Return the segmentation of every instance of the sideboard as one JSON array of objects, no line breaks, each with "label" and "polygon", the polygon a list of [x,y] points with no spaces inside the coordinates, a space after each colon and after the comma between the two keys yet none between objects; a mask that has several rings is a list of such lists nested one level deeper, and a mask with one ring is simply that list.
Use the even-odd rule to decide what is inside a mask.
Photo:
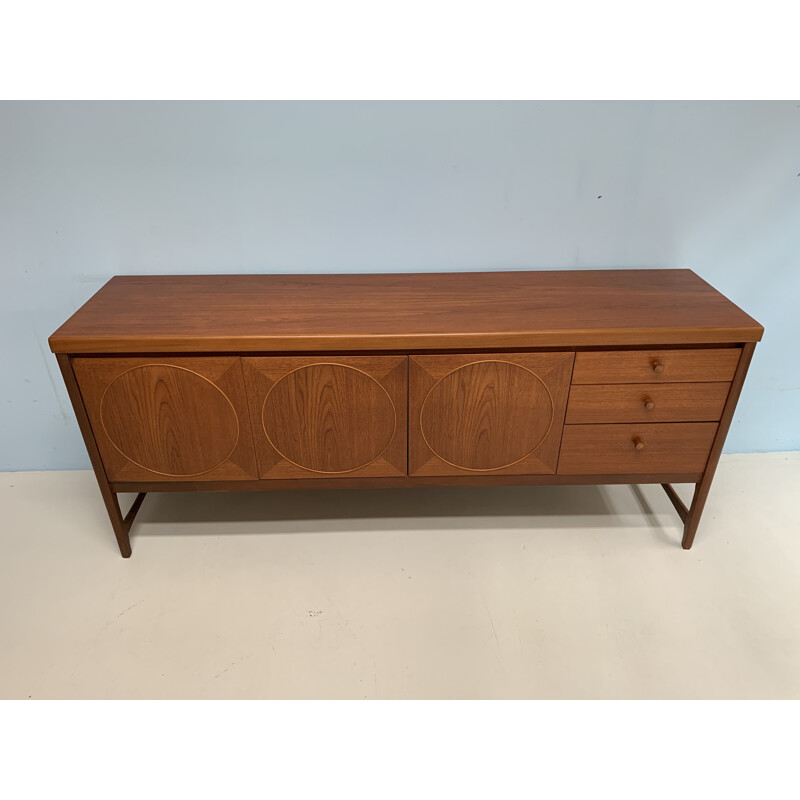
[{"label": "sideboard", "polygon": [[[115,276],[50,337],[123,557],[131,556],[129,529],[147,492],[448,485],[661,483],[684,524],[682,546],[691,547],[755,346],[764,328],[690,270],[479,271],[475,273]],[[674,489],[672,483],[694,483],[694,497],[687,508]],[[121,512],[118,493],[138,493],[127,515]]]}]

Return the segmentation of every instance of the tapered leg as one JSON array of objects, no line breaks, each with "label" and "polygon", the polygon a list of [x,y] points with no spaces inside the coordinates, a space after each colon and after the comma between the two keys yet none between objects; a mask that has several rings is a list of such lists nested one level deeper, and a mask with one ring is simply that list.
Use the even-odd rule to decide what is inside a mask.
[{"label": "tapered leg", "polygon": [[123,517],[116,494],[111,489],[94,437],[69,356],[64,354],[57,354],[57,358],[78,422],[112,526],[122,556],[128,559],[131,555],[129,532],[133,520],[142,504],[145,494],[140,492],[127,515]]},{"label": "tapered leg", "polygon": [[689,511],[688,515],[685,521],[684,530],[682,541],[682,547],[687,550],[691,548],[693,543],[694,539],[712,482],[713,476],[713,470],[711,475],[707,471],[700,483],[696,484],[695,491]]},{"label": "tapered leg", "polygon": [[129,531],[135,517],[146,495],[144,492],[138,494],[128,513],[123,518],[116,493],[112,492],[100,483],[100,488],[112,525],[122,557],[129,558],[132,554],[129,536]]},{"label": "tapered leg", "polygon": [[682,544],[685,550],[691,547],[703,509],[712,478],[708,477],[706,481],[695,484],[695,489],[690,509],[686,506],[670,484],[661,484],[684,524],[684,532]]},{"label": "tapered leg", "polygon": [[[722,450],[752,357],[756,344],[751,342],[744,345],[725,406],[702,478],[696,486],[692,502],[685,520],[682,548],[691,549],[707,499]],[[668,491],[669,498],[674,500]]]},{"label": "tapered leg", "polygon": [[670,484],[661,484],[670,499],[684,524],[684,532],[681,546],[685,549],[690,549],[703,511],[710,487],[713,475],[707,471],[700,482],[696,484],[691,505],[688,509]]},{"label": "tapered leg", "polygon": [[132,555],[128,530],[125,525],[124,521],[116,494],[112,493],[110,490],[104,491],[102,484],[100,487],[103,498],[121,554],[123,558],[128,558]]}]

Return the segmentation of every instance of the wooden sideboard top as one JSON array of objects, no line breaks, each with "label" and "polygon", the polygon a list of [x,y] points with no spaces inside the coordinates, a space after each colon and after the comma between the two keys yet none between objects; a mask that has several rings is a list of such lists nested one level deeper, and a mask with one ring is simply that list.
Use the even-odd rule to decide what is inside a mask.
[{"label": "wooden sideboard top", "polygon": [[260,352],[417,350],[735,343],[760,341],[763,331],[761,325],[690,270],[628,270],[532,271],[453,273],[115,276],[48,339],[55,353]]}]

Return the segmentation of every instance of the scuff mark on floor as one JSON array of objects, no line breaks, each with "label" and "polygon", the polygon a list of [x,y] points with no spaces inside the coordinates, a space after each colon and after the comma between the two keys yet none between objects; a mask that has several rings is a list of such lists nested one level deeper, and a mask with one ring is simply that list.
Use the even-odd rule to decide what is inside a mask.
[{"label": "scuff mark on floor", "polygon": [[130,606],[122,611],[115,617],[103,626],[98,633],[98,635],[106,630],[110,627],[118,622],[120,618],[127,614],[131,610],[139,605],[144,602],[144,600],[140,600]]},{"label": "scuff mark on floor", "polygon": [[490,622],[500,661],[501,666],[505,672],[503,661],[503,655],[497,634],[492,614],[485,598],[482,597],[483,602],[487,612]]},{"label": "scuff mark on floor", "polygon": [[248,658],[252,656],[252,653],[248,653],[241,656],[237,659],[232,662],[224,669],[215,675],[213,677],[214,681],[220,677],[239,664]]}]

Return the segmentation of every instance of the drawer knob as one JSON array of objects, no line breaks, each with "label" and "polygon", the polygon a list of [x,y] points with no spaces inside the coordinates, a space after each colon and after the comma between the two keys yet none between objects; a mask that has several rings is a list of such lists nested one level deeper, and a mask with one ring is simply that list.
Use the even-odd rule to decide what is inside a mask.
[{"label": "drawer knob", "polygon": [[633,440],[634,448],[638,451],[644,450],[645,444],[641,438],[635,437]]},{"label": "drawer knob", "polygon": [[644,406],[647,410],[653,410],[655,406],[655,405],[651,398],[647,397],[648,398],[645,398],[643,402]]},{"label": "drawer knob", "polygon": [[654,372],[658,374],[662,373],[664,369],[664,365],[658,360],[654,360],[651,365]]}]

